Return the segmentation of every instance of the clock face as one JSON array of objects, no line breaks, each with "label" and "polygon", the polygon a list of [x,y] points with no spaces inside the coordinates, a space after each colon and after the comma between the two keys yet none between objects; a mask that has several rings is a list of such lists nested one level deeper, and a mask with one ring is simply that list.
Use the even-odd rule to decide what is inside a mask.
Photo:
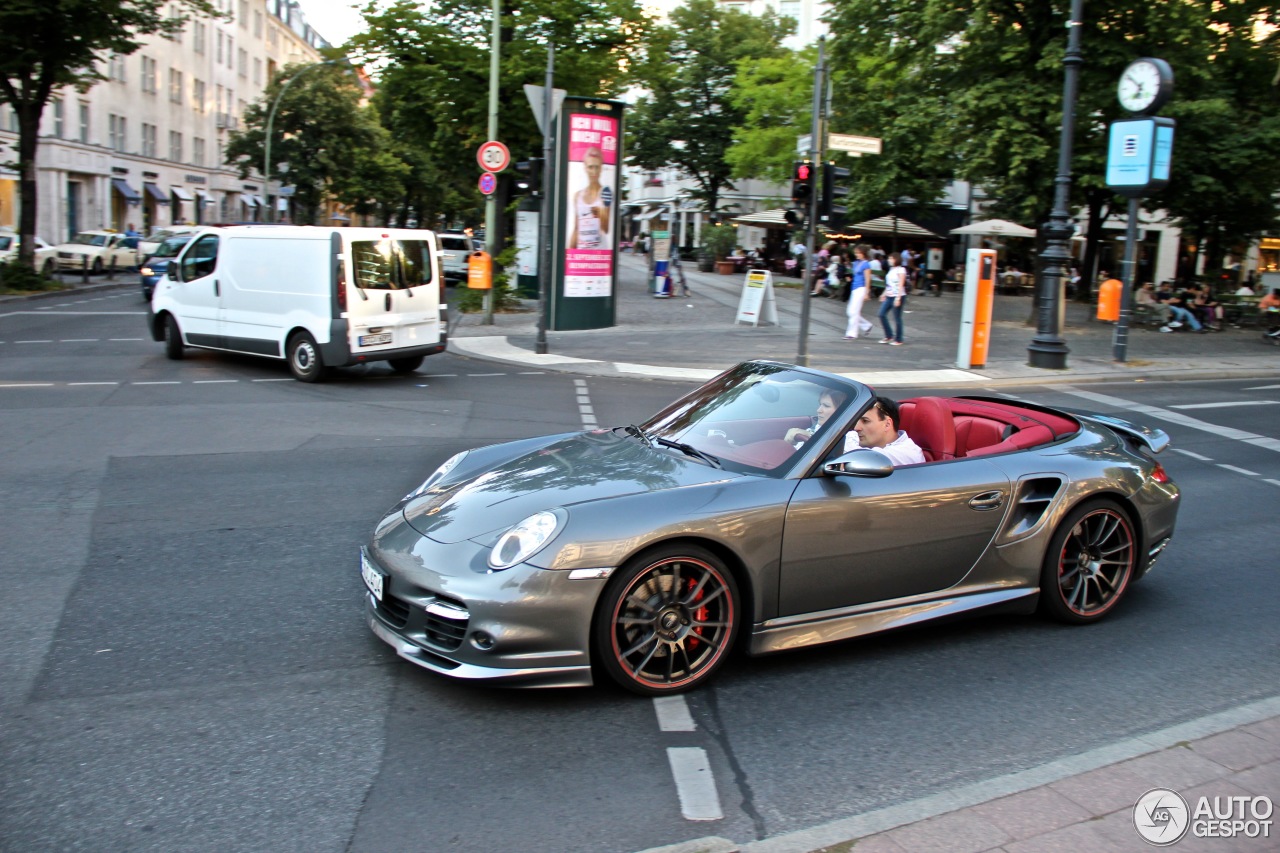
[{"label": "clock face", "polygon": [[1122,107],[1132,112],[1143,112],[1152,107],[1161,93],[1162,76],[1160,70],[1154,62],[1139,60],[1130,65],[1123,73],[1118,84],[1118,98]]}]

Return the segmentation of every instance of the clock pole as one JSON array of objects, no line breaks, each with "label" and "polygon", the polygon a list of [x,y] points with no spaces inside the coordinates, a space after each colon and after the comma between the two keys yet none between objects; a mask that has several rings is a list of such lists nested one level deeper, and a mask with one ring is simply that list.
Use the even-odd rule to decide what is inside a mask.
[{"label": "clock pole", "polygon": [[1083,0],[1072,0],[1068,28],[1068,46],[1064,59],[1065,72],[1063,102],[1063,113],[1054,203],[1049,222],[1043,228],[1048,237],[1042,257],[1042,269],[1038,281],[1037,331],[1028,347],[1028,364],[1034,368],[1066,369],[1069,349],[1061,336],[1063,283],[1069,274],[1070,242],[1074,229],[1068,206],[1071,186],[1071,165],[1079,71],[1081,63],[1080,39]]}]

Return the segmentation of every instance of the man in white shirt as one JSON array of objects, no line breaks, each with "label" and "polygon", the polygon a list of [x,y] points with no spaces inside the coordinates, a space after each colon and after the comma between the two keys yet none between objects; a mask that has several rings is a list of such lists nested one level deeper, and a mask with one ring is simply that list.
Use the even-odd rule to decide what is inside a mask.
[{"label": "man in white shirt", "polygon": [[[872,406],[863,413],[855,424],[853,432],[858,437],[856,446],[877,450],[887,456],[895,466],[919,464],[926,462],[922,449],[912,441],[906,432],[898,429],[899,411],[897,403],[887,397],[876,396]],[[852,449],[852,434],[846,438],[846,451]]]}]

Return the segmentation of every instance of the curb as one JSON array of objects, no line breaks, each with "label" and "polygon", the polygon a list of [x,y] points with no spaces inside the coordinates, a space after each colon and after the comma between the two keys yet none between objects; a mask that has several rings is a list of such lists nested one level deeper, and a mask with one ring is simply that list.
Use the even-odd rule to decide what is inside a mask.
[{"label": "curb", "polygon": [[0,304],[17,303],[62,297],[83,293],[90,293],[118,289],[141,287],[137,281],[127,282],[114,281],[83,285],[73,285],[58,290],[42,291],[24,294],[0,295]]}]

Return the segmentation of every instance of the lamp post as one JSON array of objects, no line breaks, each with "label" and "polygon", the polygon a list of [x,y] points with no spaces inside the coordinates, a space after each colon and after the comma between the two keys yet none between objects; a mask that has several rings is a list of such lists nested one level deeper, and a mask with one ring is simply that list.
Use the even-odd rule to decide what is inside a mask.
[{"label": "lamp post", "polygon": [[1064,59],[1065,68],[1062,121],[1054,203],[1049,222],[1043,227],[1048,237],[1042,257],[1043,266],[1037,293],[1038,307],[1037,331],[1028,347],[1028,366],[1051,369],[1066,369],[1069,349],[1061,336],[1062,318],[1062,283],[1069,273],[1070,241],[1074,230],[1068,206],[1071,186],[1071,164],[1079,70],[1082,63],[1080,48],[1083,0],[1072,0],[1068,25],[1068,46]]},{"label": "lamp post", "polygon": [[269,199],[269,185],[271,177],[270,166],[274,119],[282,97],[291,85],[306,72],[322,66],[340,64],[346,60],[326,60],[303,67],[293,74],[283,85],[273,101],[269,111],[264,134],[264,159],[262,172],[264,181],[263,193],[267,208],[264,221],[271,222],[274,218]]}]

